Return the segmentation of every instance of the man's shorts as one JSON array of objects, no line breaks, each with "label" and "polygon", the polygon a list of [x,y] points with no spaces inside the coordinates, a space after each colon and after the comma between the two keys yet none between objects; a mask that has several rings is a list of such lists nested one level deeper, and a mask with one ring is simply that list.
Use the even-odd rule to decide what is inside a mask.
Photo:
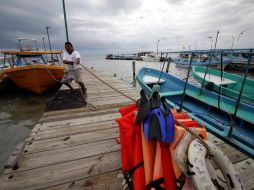
[{"label": "man's shorts", "polygon": [[73,70],[65,71],[62,79],[62,83],[71,83],[73,79],[76,83],[82,82],[81,74],[81,70],[80,68],[78,69]]}]

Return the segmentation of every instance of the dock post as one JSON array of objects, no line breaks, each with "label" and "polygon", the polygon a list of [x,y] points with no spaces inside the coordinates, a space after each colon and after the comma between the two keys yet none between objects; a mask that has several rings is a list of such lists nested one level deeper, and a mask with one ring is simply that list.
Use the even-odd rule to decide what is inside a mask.
[{"label": "dock post", "polygon": [[169,57],[168,60],[166,69],[166,73],[168,73],[171,59],[171,57]]},{"label": "dock post", "polygon": [[132,62],[133,76],[133,82],[132,83],[135,88],[136,86],[136,81],[135,76],[136,78],[135,73],[135,61]]}]

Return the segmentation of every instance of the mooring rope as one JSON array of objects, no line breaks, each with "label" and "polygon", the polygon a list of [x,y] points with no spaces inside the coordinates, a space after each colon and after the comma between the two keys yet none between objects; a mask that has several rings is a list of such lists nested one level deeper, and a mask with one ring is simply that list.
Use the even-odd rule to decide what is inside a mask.
[{"label": "mooring rope", "polygon": [[81,64],[80,64],[83,68],[87,70],[89,73],[102,82],[106,85],[114,90],[125,97],[135,102],[136,102],[136,100],[122,92],[117,89],[106,82],[104,81],[92,72],[86,68],[86,67]]},{"label": "mooring rope", "polygon": [[[47,103],[47,107],[50,106],[53,101],[59,93],[60,92],[60,88],[59,88],[51,100]],[[57,82],[60,83],[62,83],[62,81],[56,79],[52,73],[50,71],[46,65],[46,68],[51,77]],[[91,110],[96,111],[97,109],[95,106],[88,102],[86,102],[86,104]],[[80,88],[80,85],[79,87],[80,91],[83,97],[83,94]]]},{"label": "mooring rope", "polygon": [[206,156],[207,158],[210,154],[210,149],[209,147],[202,137],[198,135],[193,131],[192,132],[191,128],[187,127],[187,126],[180,122],[176,122],[188,132],[200,141],[202,145],[206,148],[207,152],[206,151]]}]

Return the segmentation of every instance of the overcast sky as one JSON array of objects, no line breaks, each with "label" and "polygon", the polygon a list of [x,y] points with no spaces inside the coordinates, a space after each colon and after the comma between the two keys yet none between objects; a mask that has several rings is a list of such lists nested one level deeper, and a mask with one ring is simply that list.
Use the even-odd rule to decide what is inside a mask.
[{"label": "overcast sky", "polygon": [[[184,47],[187,49],[209,49],[212,41],[206,37],[213,37],[213,42],[215,42],[216,33],[219,31],[217,48],[231,48],[234,37],[234,48],[247,48],[254,47],[254,0],[65,0],[69,37],[75,48],[88,54],[125,53],[132,53],[140,51],[151,50],[156,51],[157,43],[159,47],[159,51],[172,50],[180,50]],[[53,49],[63,49],[63,45],[66,40],[63,11],[62,0],[1,0],[0,13],[0,49],[7,48],[15,48],[17,45],[17,38],[22,37],[37,39],[39,47],[43,47],[42,38],[46,37],[46,26],[51,26],[49,31],[51,42]]]}]

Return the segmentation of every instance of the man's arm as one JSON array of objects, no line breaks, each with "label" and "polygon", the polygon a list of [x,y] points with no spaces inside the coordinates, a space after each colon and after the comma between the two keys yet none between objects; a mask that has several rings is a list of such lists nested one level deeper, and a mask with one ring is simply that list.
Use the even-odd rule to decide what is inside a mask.
[{"label": "man's arm", "polygon": [[77,64],[80,64],[80,58],[77,58]]},{"label": "man's arm", "polygon": [[65,64],[68,64],[73,65],[73,61],[71,61],[63,60],[64,65]]}]

